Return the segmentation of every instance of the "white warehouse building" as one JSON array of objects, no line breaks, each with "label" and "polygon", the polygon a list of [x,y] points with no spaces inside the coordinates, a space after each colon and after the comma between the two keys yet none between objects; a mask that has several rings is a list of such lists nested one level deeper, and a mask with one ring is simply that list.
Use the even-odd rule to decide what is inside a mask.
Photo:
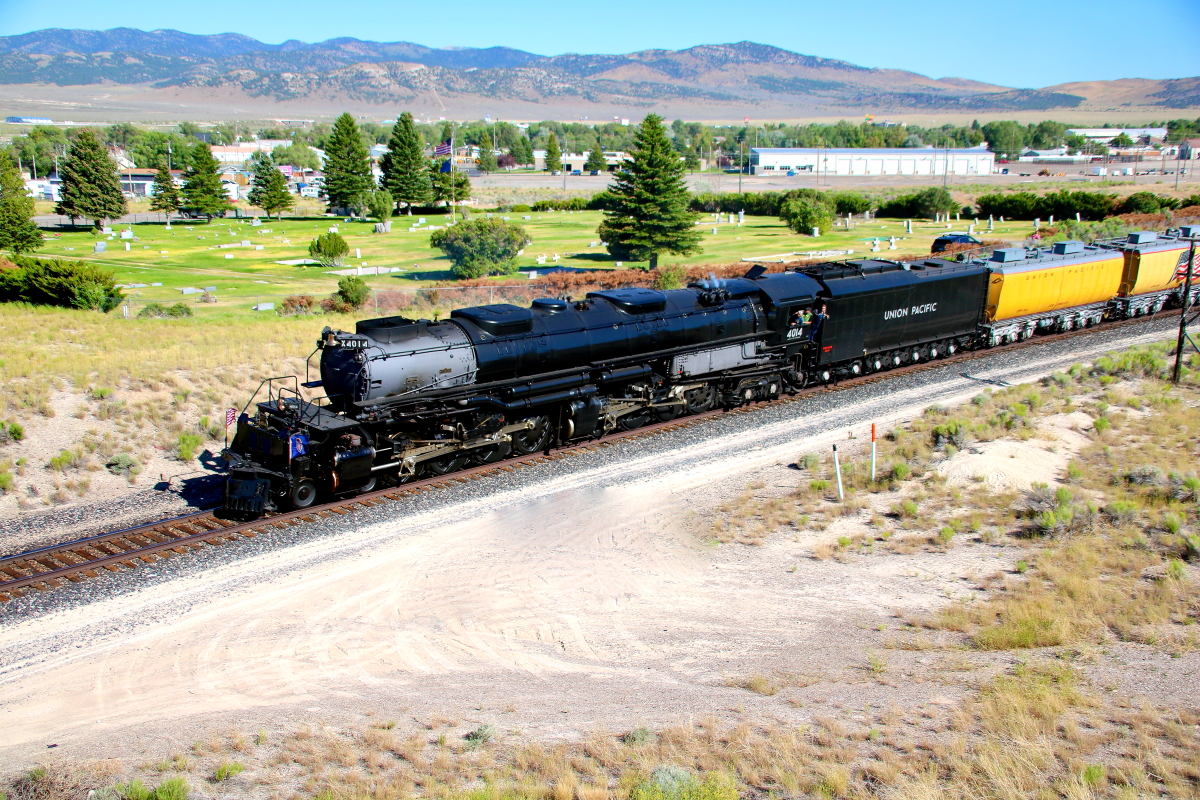
[{"label": "white warehouse building", "polygon": [[995,169],[995,155],[983,146],[967,149],[900,148],[751,148],[750,153],[750,173],[757,175],[815,174],[837,176],[903,175],[943,175],[949,170],[950,175],[990,175]]}]

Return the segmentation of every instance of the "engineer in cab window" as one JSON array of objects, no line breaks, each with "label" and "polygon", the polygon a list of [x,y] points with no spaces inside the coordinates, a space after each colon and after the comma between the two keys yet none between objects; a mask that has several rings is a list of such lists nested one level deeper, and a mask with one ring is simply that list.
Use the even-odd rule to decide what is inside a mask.
[{"label": "engineer in cab window", "polygon": [[817,312],[811,324],[810,335],[810,339],[814,341],[824,324],[830,317],[825,304],[821,304],[818,308]]}]

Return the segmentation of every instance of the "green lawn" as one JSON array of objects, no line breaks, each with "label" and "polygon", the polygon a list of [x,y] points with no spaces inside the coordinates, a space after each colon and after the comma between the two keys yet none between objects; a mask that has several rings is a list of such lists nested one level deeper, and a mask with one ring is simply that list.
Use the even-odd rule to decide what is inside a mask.
[{"label": "green lawn", "polygon": [[[425,226],[409,231],[410,217],[395,217],[391,234],[373,234],[373,223],[351,222],[326,217],[264,222],[255,227],[247,219],[214,221],[210,224],[175,222],[168,231],[161,222],[132,225],[135,239],[127,243],[118,238],[107,240],[107,253],[93,254],[96,237],[84,229],[51,234],[39,255],[88,259],[115,271],[118,284],[148,284],[127,290],[133,312],[147,302],[195,302],[198,315],[220,317],[255,315],[251,308],[257,302],[279,304],[285,296],[300,293],[326,297],[336,286],[338,277],[316,267],[288,266],[274,262],[306,258],[309,241],[335,224],[352,249],[347,268],[366,264],[364,278],[375,290],[412,289],[451,279],[448,261],[429,245],[428,224],[442,224],[446,217],[430,216]],[[665,256],[661,264],[727,264],[744,258],[827,250],[854,250],[854,256],[870,255],[872,237],[884,238],[880,257],[928,253],[931,241],[948,226],[916,222],[912,237],[904,238],[903,220],[875,220],[848,231],[839,229],[816,238],[793,234],[775,218],[747,217],[745,224],[714,223],[712,214],[704,216],[700,228],[704,232],[701,253],[688,257]],[[597,243],[601,212],[551,213],[504,213],[505,218],[525,225],[533,241],[518,262],[522,269],[536,267],[538,255],[546,255],[546,267],[557,263],[562,266],[612,269],[617,265]],[[1029,223],[1007,223],[991,233],[980,231],[981,237],[1021,239],[1029,232]],[[197,304],[198,296],[181,294],[184,287],[215,288],[216,304]],[[897,251],[888,251],[886,237],[897,236]],[[953,230],[966,230],[968,220],[953,224]],[[375,268],[401,270],[373,275]],[[252,246],[217,247],[248,241]],[[626,261],[625,267],[640,266]]]}]

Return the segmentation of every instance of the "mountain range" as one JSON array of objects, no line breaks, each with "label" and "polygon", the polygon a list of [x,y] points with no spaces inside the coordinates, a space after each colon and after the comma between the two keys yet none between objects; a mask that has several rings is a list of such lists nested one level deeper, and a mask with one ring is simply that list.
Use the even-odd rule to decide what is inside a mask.
[{"label": "mountain range", "polygon": [[[903,70],[866,68],[845,61],[808,56],[753,42],[698,46],[682,50],[649,50],[620,55],[540,55],[506,47],[437,49],[406,42],[381,43],[343,37],[312,44],[293,40],[271,45],[240,34],[196,35],[172,30],[144,31],[119,27],[108,31],[49,29],[0,38],[0,103],[13,108],[55,107],[104,110],[94,99],[110,99],[114,112],[124,105],[146,109],[226,107],[235,113],[273,115],[295,111],[312,116],[340,108],[403,107],[455,115],[482,116],[482,112],[535,118],[566,114],[660,111],[702,119],[745,113],[760,118],[861,113],[986,113],[1117,108],[1179,109],[1200,106],[1200,79],[1100,81],[1039,88],[1004,87],[960,78],[935,79]],[[107,90],[102,98],[92,97],[98,88]]]}]

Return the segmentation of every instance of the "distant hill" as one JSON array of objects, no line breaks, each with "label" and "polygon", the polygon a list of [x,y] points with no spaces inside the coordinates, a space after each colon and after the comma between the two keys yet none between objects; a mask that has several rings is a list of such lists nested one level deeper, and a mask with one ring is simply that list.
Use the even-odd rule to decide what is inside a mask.
[{"label": "distant hill", "polygon": [[486,109],[499,113],[611,113],[610,109],[657,109],[676,115],[710,118],[715,114],[782,116],[920,111],[977,113],[1035,111],[1102,106],[1181,108],[1200,104],[1200,80],[1086,82],[1039,89],[1003,87],[956,77],[936,79],[901,70],[867,68],[844,61],[809,56],[750,42],[699,46],[677,51],[651,50],[621,55],[570,54],[548,57],[504,47],[439,49],[406,42],[381,43],[342,37],[312,44],[291,40],[273,46],[239,34],[195,35],[172,30],[146,31],[122,28],[105,31],[51,29],[0,38],[0,84],[5,98],[21,97],[20,85],[63,87],[50,94],[63,99],[78,94],[69,87],[126,87],[119,95],[137,106],[229,106],[264,115],[306,109],[316,114],[337,106],[410,106],[471,115]]}]

